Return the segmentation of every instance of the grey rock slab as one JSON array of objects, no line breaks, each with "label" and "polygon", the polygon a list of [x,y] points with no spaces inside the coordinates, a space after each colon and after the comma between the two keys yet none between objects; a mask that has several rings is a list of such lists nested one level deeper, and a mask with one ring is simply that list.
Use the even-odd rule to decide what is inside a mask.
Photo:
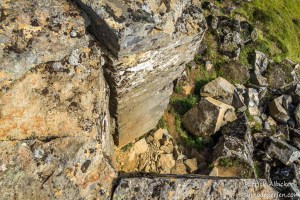
[{"label": "grey rock slab", "polygon": [[130,199],[134,198],[141,199],[200,199],[198,200],[207,199],[247,199],[252,200],[255,195],[259,196],[265,194],[274,195],[276,200],[277,192],[262,179],[230,179],[201,176],[170,176],[165,177],[146,177],[126,178],[122,178],[116,187],[114,194],[112,199]]},{"label": "grey rock slab", "polygon": [[270,156],[279,160],[286,165],[291,165],[293,162],[298,161],[299,161],[300,155],[300,151],[294,147],[288,144],[284,141],[273,137],[270,137],[271,142],[266,152]]}]

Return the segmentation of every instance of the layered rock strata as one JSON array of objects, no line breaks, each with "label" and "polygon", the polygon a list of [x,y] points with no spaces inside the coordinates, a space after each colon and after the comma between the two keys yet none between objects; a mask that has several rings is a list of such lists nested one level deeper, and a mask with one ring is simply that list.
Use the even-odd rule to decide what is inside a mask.
[{"label": "layered rock strata", "polygon": [[90,30],[101,43],[108,49],[106,69],[106,76],[112,92],[111,101],[111,112],[116,120],[116,126],[115,143],[121,147],[125,145],[149,131],[156,125],[169,101],[169,97],[172,92],[173,86],[173,81],[182,73],[185,63],[192,60],[206,29],[206,24],[200,7],[190,1],[177,0],[170,2],[149,0],[145,1],[112,1],[76,0],[80,7],[88,13],[92,23]]}]

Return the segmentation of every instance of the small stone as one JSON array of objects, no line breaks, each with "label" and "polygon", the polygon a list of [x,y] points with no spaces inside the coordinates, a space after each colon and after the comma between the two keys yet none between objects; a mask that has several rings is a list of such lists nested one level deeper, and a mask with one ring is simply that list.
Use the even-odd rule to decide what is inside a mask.
[{"label": "small stone", "polygon": [[73,50],[68,60],[70,64],[70,65],[74,66],[78,66],[79,64],[79,50],[77,49],[75,50]]},{"label": "small stone", "polygon": [[0,172],[1,171],[3,172],[7,170],[7,168],[5,164],[2,164],[0,168]]},{"label": "small stone", "polygon": [[61,71],[64,67],[61,62],[54,62],[52,66],[53,70],[57,71]]},{"label": "small stone", "polygon": [[262,86],[268,86],[268,82],[266,77],[262,76],[260,72],[256,70],[254,71],[250,74],[251,83],[252,82],[257,85]]},{"label": "small stone", "polygon": [[145,153],[148,149],[148,145],[145,139],[146,138],[144,138],[140,140],[135,143],[133,149],[132,147],[134,154],[139,155]]},{"label": "small stone", "polygon": [[78,37],[77,36],[77,32],[74,30],[72,30],[70,34],[72,38]]},{"label": "small stone", "polygon": [[173,168],[175,165],[175,161],[172,154],[161,154],[159,160],[159,166],[163,168],[165,171],[165,169],[169,169],[169,170]]},{"label": "small stone", "polygon": [[155,132],[153,136],[154,136],[154,139],[158,141],[162,139],[164,134],[165,131],[166,133],[166,130],[161,128],[159,129]]},{"label": "small stone", "polygon": [[261,113],[258,107],[259,105],[259,95],[256,89],[252,88],[247,88],[243,96],[244,96],[244,101],[245,103],[248,107],[249,114],[253,116],[260,116],[261,114]]},{"label": "small stone", "polygon": [[264,125],[266,130],[276,130],[277,123],[276,122],[273,118],[269,116],[265,122]]},{"label": "small stone", "polygon": [[269,62],[267,56],[263,53],[259,51],[255,51],[255,59],[254,68],[255,70],[261,72],[259,73],[264,73],[267,69]]},{"label": "small stone", "polygon": [[187,171],[186,166],[183,162],[182,160],[178,160],[177,162],[176,160],[176,163],[175,167],[172,169],[172,173],[177,174],[187,174]]},{"label": "small stone", "polygon": [[206,61],[205,68],[206,66],[206,71],[211,71],[213,67],[212,63],[210,61]]},{"label": "small stone", "polygon": [[167,146],[164,145],[159,148],[166,153],[172,153],[173,151],[173,147],[174,146],[170,145]]},{"label": "small stone", "polygon": [[194,159],[188,159],[184,161],[184,163],[187,167],[189,172],[191,173],[195,173],[198,169],[197,165],[197,161],[196,158],[192,158]]},{"label": "small stone", "polygon": [[34,151],[34,157],[40,159],[42,159],[43,158],[45,154],[43,150],[40,148],[36,148]]},{"label": "small stone", "polygon": [[237,89],[234,92],[233,97],[232,106],[237,110],[241,112],[245,111],[247,108],[244,102],[244,98],[241,92],[238,92],[241,90]]}]

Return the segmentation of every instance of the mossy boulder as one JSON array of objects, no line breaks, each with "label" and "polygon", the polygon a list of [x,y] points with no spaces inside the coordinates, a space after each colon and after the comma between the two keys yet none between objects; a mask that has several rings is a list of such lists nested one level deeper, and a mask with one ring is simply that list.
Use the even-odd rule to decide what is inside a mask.
[{"label": "mossy boulder", "polygon": [[299,79],[299,70],[293,62],[287,59],[279,63],[272,63],[269,67],[266,74],[266,77],[271,88],[277,89],[284,88],[291,85],[295,80],[295,79]]},{"label": "mossy boulder", "polygon": [[243,65],[236,61],[232,61],[228,63],[227,63],[221,67],[219,72],[220,76],[221,76],[230,82],[233,83],[243,84],[247,82],[250,77],[250,75],[247,66]]}]

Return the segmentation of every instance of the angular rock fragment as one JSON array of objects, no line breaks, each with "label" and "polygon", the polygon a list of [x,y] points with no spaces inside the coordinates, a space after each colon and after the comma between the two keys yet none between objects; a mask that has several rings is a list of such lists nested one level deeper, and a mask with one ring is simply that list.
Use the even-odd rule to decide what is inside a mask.
[{"label": "angular rock fragment", "polygon": [[196,158],[192,159],[188,159],[184,161],[184,163],[187,167],[189,172],[192,173],[196,172],[198,168],[198,166]]},{"label": "angular rock fragment", "polygon": [[256,31],[248,22],[231,19],[222,16],[217,18],[216,19],[214,24],[212,24],[219,39],[221,44],[220,45],[220,49],[221,53],[231,58],[235,58],[239,57],[241,47],[245,44],[251,41],[256,39],[255,34]]},{"label": "angular rock fragment", "polygon": [[248,107],[248,111],[250,115],[255,116],[260,116],[261,114],[261,113],[258,107],[259,105],[259,94],[257,90],[253,88],[247,88],[243,96],[244,96],[245,101],[244,101],[247,107]]},{"label": "angular rock fragment", "polygon": [[300,105],[299,103],[294,112],[294,114],[297,124],[297,127],[300,127]]},{"label": "angular rock fragment", "polygon": [[242,92],[240,92],[240,89],[236,89],[234,92],[233,97],[232,106],[237,110],[241,112],[245,111],[247,108],[244,102],[244,98],[242,94]]},{"label": "angular rock fragment", "polygon": [[254,70],[260,72],[260,74],[266,72],[269,62],[269,60],[265,54],[259,51],[255,51],[255,57],[254,66]]},{"label": "angular rock fragment", "polygon": [[186,113],[183,117],[182,121],[185,128],[193,134],[199,136],[208,137],[213,134],[220,129],[220,127],[224,125],[228,122],[234,121],[236,118],[233,107],[229,105],[223,103],[210,97],[206,97],[200,101],[197,105]]},{"label": "angular rock fragment", "polygon": [[300,159],[300,151],[298,150],[294,147],[290,145],[283,141],[273,137],[270,137],[270,142],[271,142],[266,152],[269,155],[273,158],[275,158],[279,160],[286,165],[290,165],[294,162]]},{"label": "angular rock fragment", "polygon": [[279,122],[286,123],[290,118],[290,117],[286,109],[285,109],[283,104],[284,96],[282,95],[272,100],[268,105],[270,116],[279,121]]},{"label": "angular rock fragment", "polygon": [[169,173],[171,169],[175,166],[175,162],[174,158],[172,154],[161,154],[158,163],[159,161],[159,166],[161,167],[163,172],[168,173]]},{"label": "angular rock fragment", "polygon": [[225,79],[221,77],[219,77],[214,80],[208,83],[201,88],[200,95],[203,97],[211,97],[220,101],[227,104],[231,105],[232,103],[233,95],[235,88],[235,86],[233,85]]},{"label": "angular rock fragment", "polygon": [[246,65],[244,65],[236,61],[231,61],[222,65],[219,71],[220,76],[221,76],[232,83],[244,84],[245,83],[249,80],[250,76],[249,71]]},{"label": "angular rock fragment", "polygon": [[142,139],[138,141],[134,144],[133,149],[134,154],[138,155],[144,153],[148,150],[148,145],[144,137],[143,139]]},{"label": "angular rock fragment", "polygon": [[251,82],[260,86],[268,86],[268,82],[266,77],[262,76],[260,72],[258,70],[254,70],[256,71],[251,72],[250,76]]},{"label": "angular rock fragment", "polygon": [[269,116],[265,122],[264,123],[264,128],[267,130],[271,131],[272,130],[276,130],[277,123],[276,122],[273,118]]}]

